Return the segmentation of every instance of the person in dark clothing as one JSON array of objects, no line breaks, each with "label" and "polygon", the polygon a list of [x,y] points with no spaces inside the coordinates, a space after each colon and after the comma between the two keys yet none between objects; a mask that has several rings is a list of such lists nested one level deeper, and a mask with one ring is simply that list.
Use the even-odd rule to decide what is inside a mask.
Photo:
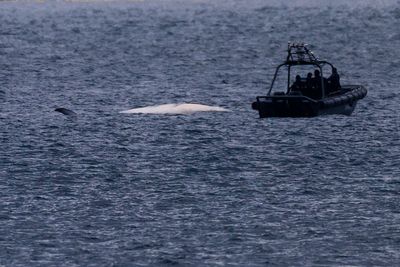
[{"label": "person in dark clothing", "polygon": [[321,98],[322,96],[322,82],[324,86],[325,93],[326,95],[327,90],[327,86],[328,82],[327,79],[320,76],[320,72],[317,68],[314,72],[314,78],[312,78],[313,93],[316,98]]},{"label": "person in dark clothing", "polygon": [[295,91],[297,92],[301,92],[303,87],[303,86],[300,75],[296,75],[295,81],[291,87],[291,91],[293,92]]},{"label": "person in dark clothing", "polygon": [[313,85],[312,74],[310,71],[307,75],[305,83],[301,91],[303,95],[308,96],[312,96]]},{"label": "person in dark clothing", "polygon": [[312,80],[312,74],[310,71],[307,75],[306,82],[306,87],[308,90],[312,90],[311,89],[313,85]]},{"label": "person in dark clothing", "polygon": [[312,78],[312,86],[316,89],[322,88],[321,87],[321,79],[320,72],[319,70],[315,70],[314,73],[314,78]]},{"label": "person in dark clothing", "polygon": [[328,79],[329,86],[329,90],[330,92],[334,92],[341,89],[340,80],[340,78],[337,72],[337,69],[335,68],[332,69],[332,73],[331,75]]},{"label": "person in dark clothing", "polygon": [[314,76],[311,80],[312,90],[311,89],[311,94],[312,98],[320,98],[322,94],[321,93],[321,79],[320,72],[318,69],[314,71]]}]

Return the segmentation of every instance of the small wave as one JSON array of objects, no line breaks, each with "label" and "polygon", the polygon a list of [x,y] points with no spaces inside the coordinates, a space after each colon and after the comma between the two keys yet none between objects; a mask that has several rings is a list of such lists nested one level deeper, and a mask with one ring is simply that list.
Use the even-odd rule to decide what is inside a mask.
[{"label": "small wave", "polygon": [[221,107],[213,106],[201,105],[203,104],[182,103],[184,104],[166,104],[162,105],[150,106],[138,108],[122,111],[119,113],[142,114],[191,114],[197,112],[224,112],[229,110]]}]

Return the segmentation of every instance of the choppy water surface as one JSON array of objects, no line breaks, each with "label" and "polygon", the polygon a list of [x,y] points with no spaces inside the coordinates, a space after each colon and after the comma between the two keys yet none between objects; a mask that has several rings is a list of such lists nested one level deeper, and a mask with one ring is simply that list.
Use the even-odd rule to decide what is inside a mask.
[{"label": "choppy water surface", "polygon": [[[400,56],[400,5],[396,1],[320,3],[316,1],[299,1],[283,4],[278,1],[172,1],[65,3],[0,2],[0,125],[1,141],[0,164],[0,266],[116,266],[165,265],[190,266],[197,265],[264,266],[273,265],[394,266],[400,264],[400,155],[399,148]],[[265,93],[275,66],[283,60],[287,40],[301,40],[312,44],[313,51],[337,65],[343,82],[364,84],[369,90],[368,96],[360,102],[352,116],[330,116],[307,119],[260,119],[250,106],[256,95]],[[125,114],[119,112],[138,108],[181,103],[196,104],[225,108],[229,112],[200,112],[180,114]],[[76,119],[53,111],[58,107],[69,108],[77,113]]]}]

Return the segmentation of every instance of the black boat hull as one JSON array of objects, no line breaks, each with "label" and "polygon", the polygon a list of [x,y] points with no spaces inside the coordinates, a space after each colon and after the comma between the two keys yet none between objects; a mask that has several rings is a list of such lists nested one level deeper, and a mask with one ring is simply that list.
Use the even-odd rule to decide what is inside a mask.
[{"label": "black boat hull", "polygon": [[358,101],[366,96],[367,90],[362,86],[357,86],[343,86],[342,90],[336,94],[317,100],[301,95],[290,95],[282,94],[270,96],[261,96],[257,97],[257,101],[252,104],[252,108],[259,111],[260,118],[273,117],[312,117],[321,115],[336,114],[351,115],[355,108]]}]

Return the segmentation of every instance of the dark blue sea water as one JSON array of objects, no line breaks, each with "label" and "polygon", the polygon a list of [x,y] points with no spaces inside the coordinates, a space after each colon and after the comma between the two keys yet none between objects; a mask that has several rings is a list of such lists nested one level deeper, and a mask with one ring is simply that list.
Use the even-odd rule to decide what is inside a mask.
[{"label": "dark blue sea water", "polygon": [[[398,1],[292,1],[213,1],[209,0],[167,1],[148,1],[50,2],[0,2],[0,266],[365,266],[400,266],[400,104],[400,5]],[[338,69],[343,83],[362,84],[369,90],[366,98],[360,101],[352,116],[328,116],[304,119],[282,118],[260,119],[250,105],[257,95],[265,94],[275,68],[285,57],[288,40],[307,42],[318,56],[332,62]],[[225,108],[229,112],[197,112],[189,114],[122,114],[121,111],[148,106],[180,103],[192,103]],[[69,108],[77,113],[76,119],[53,111],[58,107]]]}]

